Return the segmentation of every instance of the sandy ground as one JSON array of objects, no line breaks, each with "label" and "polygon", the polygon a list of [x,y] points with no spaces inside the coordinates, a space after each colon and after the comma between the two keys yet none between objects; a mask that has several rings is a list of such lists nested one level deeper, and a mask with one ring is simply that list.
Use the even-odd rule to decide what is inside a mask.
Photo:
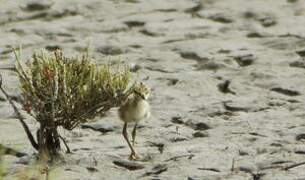
[{"label": "sandy ground", "polygon": [[[138,133],[137,149],[143,160],[128,165],[129,149],[121,134],[122,125],[114,109],[104,118],[97,118],[95,122],[76,129],[71,132],[62,131],[74,154],[65,155],[65,162],[51,168],[56,179],[175,179],[197,180],[202,179],[237,179],[271,180],[279,179],[288,180],[305,178],[304,165],[286,170],[282,168],[304,161],[305,151],[304,95],[305,81],[305,62],[301,55],[305,56],[305,2],[289,0],[143,0],[92,0],[14,1],[0,0],[0,71],[4,78],[5,88],[13,95],[18,96],[18,84],[16,75],[11,69],[13,65],[11,46],[23,45],[23,60],[29,57],[36,48],[46,48],[50,50],[61,48],[68,56],[83,52],[89,43],[92,48],[92,53],[98,64],[113,59],[120,58],[140,68],[138,72],[140,79],[152,87],[152,96],[149,101],[152,107],[152,118],[142,121]],[[24,132],[7,102],[0,99],[0,143],[29,154],[29,156],[19,158],[8,155],[3,158],[8,162],[8,176],[12,176],[20,169],[27,167],[34,151],[27,140]],[[38,124],[29,118],[27,122],[34,132]],[[120,166],[119,163],[127,164],[130,169]],[[89,126],[97,130],[85,128]]]}]

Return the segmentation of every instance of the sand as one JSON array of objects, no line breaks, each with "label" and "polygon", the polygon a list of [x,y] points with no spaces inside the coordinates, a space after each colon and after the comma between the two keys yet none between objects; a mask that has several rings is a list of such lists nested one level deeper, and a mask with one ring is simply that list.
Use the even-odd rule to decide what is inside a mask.
[{"label": "sand", "polygon": [[[305,178],[304,166],[299,166],[285,170],[284,168],[303,161],[305,152],[304,94],[305,82],[305,60],[301,57],[305,55],[305,2],[301,0],[254,0],[250,1],[240,0],[128,0],[98,0],[8,1],[0,0],[0,72],[4,78],[4,86],[13,96],[18,96],[19,90],[16,74],[12,69],[14,63],[11,48],[22,44],[23,50],[22,59],[27,60],[35,49],[44,48],[51,50],[61,48],[68,56],[83,53],[89,43],[97,63],[104,63],[111,59],[122,59],[136,68],[139,78],[152,88],[152,95],[149,101],[152,107],[152,117],[141,122],[138,132],[136,148],[143,161],[128,162],[129,149],[121,134],[123,123],[119,121],[115,108],[108,115],[69,132],[61,129],[62,136],[66,137],[73,154],[64,154],[64,162],[49,168],[53,178],[61,180],[126,179],[186,179],[190,180],[209,179],[239,179],[270,180],[281,179],[288,180]],[[33,149],[30,145],[22,128],[7,101],[0,100],[0,144],[7,146],[28,154],[24,157],[4,156],[7,166],[7,180],[19,171],[33,165]],[[38,125],[33,119],[28,118],[27,122],[34,133]]]}]

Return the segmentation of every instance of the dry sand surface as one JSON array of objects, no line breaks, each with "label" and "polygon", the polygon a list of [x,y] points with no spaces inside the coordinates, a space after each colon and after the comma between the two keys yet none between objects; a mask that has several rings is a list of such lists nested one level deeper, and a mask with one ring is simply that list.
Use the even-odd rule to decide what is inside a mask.
[{"label": "dry sand surface", "polygon": [[[305,72],[305,27],[305,0],[127,0],[60,0],[46,1],[0,0],[0,71],[4,78],[4,87],[14,96],[18,96],[19,89],[16,74],[12,69],[13,65],[11,46],[23,45],[23,60],[29,57],[36,48],[45,48],[49,50],[60,48],[69,56],[83,52],[89,43],[97,63],[104,63],[108,59],[121,58],[133,66],[140,78],[152,88],[152,95],[149,101],[152,107],[152,117],[141,122],[138,132],[136,148],[143,160],[135,162],[128,162],[129,149],[121,134],[123,124],[119,121],[115,108],[103,118],[97,118],[95,122],[84,125],[70,132],[62,130],[74,154],[65,155],[65,162],[51,168],[55,178],[68,180],[77,179],[178,179],[199,180],[203,179],[266,180],[279,179],[288,180],[305,178],[305,165],[284,170],[284,168],[305,160],[305,108],[304,104]],[[0,144],[29,154],[20,158],[8,155],[3,159],[9,163],[8,167],[8,177],[31,165],[34,150],[30,145],[22,128],[7,101],[0,98]],[[27,122],[34,132],[38,124],[29,118]]]}]

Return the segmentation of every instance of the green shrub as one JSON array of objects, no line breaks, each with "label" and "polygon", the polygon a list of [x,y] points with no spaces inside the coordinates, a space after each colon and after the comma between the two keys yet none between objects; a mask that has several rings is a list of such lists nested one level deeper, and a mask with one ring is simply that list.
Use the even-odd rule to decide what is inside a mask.
[{"label": "green shrub", "polygon": [[119,104],[123,95],[126,91],[131,77],[128,68],[124,67],[120,64],[110,65],[102,65],[99,67],[91,62],[91,60],[87,55],[80,58],[73,58],[71,59],[64,57],[60,51],[56,51],[53,57],[47,52],[34,53],[33,60],[28,63],[25,72],[19,62],[17,66],[21,87],[22,95],[24,103],[23,106],[28,113],[33,112],[36,120],[41,123],[51,118],[55,126],[61,126],[67,130],[71,130],[81,123],[85,122],[89,119],[95,117],[98,113],[102,113]]},{"label": "green shrub", "polygon": [[[71,130],[79,125],[95,117],[99,114],[103,114],[111,108],[117,106],[133,91],[134,85],[130,85],[131,79],[131,73],[128,67],[122,63],[108,64],[97,66],[88,55],[84,55],[72,58],[65,57],[61,51],[55,51],[53,55],[45,51],[41,51],[33,55],[32,59],[27,62],[25,66],[21,64],[20,55],[15,50],[16,60],[16,67],[18,74],[20,83],[22,99],[23,109],[32,116],[40,125],[36,135],[37,142],[29,131],[20,114],[19,119],[23,125],[30,141],[34,148],[39,151],[41,155],[49,155],[46,157],[52,157],[57,156],[60,149],[60,138],[64,142],[68,150],[69,150],[64,140],[58,133],[57,128],[62,127],[67,130]],[[18,110],[10,99],[7,93],[5,93],[16,112]]]}]

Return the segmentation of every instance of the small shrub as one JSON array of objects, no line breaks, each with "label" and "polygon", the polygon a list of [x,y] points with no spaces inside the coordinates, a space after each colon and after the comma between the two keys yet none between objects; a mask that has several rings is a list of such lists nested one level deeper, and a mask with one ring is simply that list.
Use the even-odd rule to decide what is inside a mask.
[{"label": "small shrub", "polygon": [[[26,63],[25,67],[21,64],[20,55],[15,50],[16,60],[16,67],[18,74],[21,90],[23,109],[28,113],[33,116],[40,126],[36,134],[37,142],[29,131],[21,116],[19,118],[34,148],[42,155],[47,155],[47,157],[53,157],[57,156],[60,149],[60,140],[63,140],[69,152],[69,149],[63,138],[59,134],[57,130],[60,127],[70,130],[87,121],[95,117],[99,114],[103,114],[111,108],[117,106],[133,91],[134,85],[130,86],[131,76],[129,68],[121,63],[109,64],[99,66],[95,65],[87,54],[80,57],[70,58],[65,57],[61,51],[55,51],[53,55],[45,51],[41,51],[33,55],[33,58]],[[18,111],[13,102],[9,101],[16,111]]]}]

